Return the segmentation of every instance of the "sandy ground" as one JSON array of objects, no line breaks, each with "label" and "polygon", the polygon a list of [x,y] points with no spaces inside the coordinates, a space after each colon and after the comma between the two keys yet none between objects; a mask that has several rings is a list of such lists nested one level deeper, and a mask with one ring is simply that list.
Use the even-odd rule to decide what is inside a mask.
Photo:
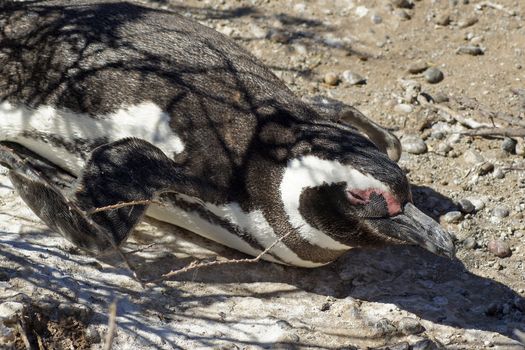
[{"label": "sandy ground", "polygon": [[[118,326],[113,349],[223,349],[298,348],[347,349],[388,346],[392,349],[523,349],[525,341],[525,169],[522,137],[509,153],[509,140],[465,136],[458,133],[469,131],[465,118],[492,126],[517,128],[525,119],[525,4],[519,0],[471,1],[416,1],[410,6],[402,1],[295,1],[222,1],[158,1],[151,5],[171,9],[214,28],[236,40],[274,70],[300,96],[322,95],[351,104],[394,131],[408,148],[424,143],[427,149],[403,154],[400,163],[412,181],[416,204],[457,235],[458,260],[442,259],[415,247],[400,246],[369,250],[355,249],[327,267],[311,270],[285,267],[264,262],[200,269],[143,290],[117,256],[90,258],[42,224],[18,198],[4,172],[0,174],[0,289],[0,344],[13,340],[11,347],[24,348],[24,334],[30,343],[53,349],[101,349],[107,330],[109,304],[116,299]],[[141,276],[151,278],[188,264],[195,259],[229,259],[242,255],[165,224],[149,220],[139,226],[125,250],[141,249],[130,257]],[[437,84],[428,84],[423,73],[409,74],[408,66],[421,63],[438,68],[445,78]],[[477,46],[484,54],[476,56],[456,52],[460,46]],[[366,84],[352,85],[347,70],[366,78]],[[437,109],[425,104],[430,97],[449,109]],[[469,211],[460,201],[468,198],[477,208]],[[502,258],[495,255],[494,243],[509,256]]]}]

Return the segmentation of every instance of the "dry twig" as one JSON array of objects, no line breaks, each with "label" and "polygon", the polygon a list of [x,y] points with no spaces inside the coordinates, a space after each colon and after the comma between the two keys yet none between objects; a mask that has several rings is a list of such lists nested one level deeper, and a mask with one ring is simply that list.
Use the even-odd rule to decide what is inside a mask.
[{"label": "dry twig", "polygon": [[469,118],[464,117],[463,115],[455,111],[450,108],[443,105],[430,103],[421,98],[422,99],[418,99],[422,106],[436,111],[440,111],[448,115],[459,123],[469,128],[473,129],[477,129],[485,127],[491,127],[491,124],[481,123]]},{"label": "dry twig", "polygon": [[163,203],[159,201],[155,200],[135,200],[137,201],[123,202],[118,203],[111,205],[90,209],[86,214],[91,215],[100,212],[131,206],[138,205],[148,205],[152,204],[163,205]]},{"label": "dry twig", "polygon": [[469,130],[459,133],[463,135],[487,137],[488,136],[495,136],[518,137],[525,137],[525,128],[482,128],[474,130]]},{"label": "dry twig", "polygon": [[105,338],[104,350],[110,350],[112,347],[113,340],[115,336],[116,332],[116,327],[117,305],[117,301],[115,300],[110,304],[109,311],[108,331]]},{"label": "dry twig", "polygon": [[237,259],[220,261],[206,262],[200,262],[194,261],[185,267],[178,270],[171,271],[167,273],[156,279],[150,280],[145,283],[157,283],[165,280],[177,275],[197,269],[207,267],[225,265],[235,264],[250,263],[256,263],[266,254],[277,244],[289,236],[293,231],[290,231],[275,241],[268,247],[257,256],[253,258]]},{"label": "dry twig", "polygon": [[506,13],[511,16],[515,16],[516,14],[516,12],[515,11],[506,9],[503,5],[495,3],[488,1],[484,1],[476,5],[476,9],[480,10],[486,7],[492,8]]}]

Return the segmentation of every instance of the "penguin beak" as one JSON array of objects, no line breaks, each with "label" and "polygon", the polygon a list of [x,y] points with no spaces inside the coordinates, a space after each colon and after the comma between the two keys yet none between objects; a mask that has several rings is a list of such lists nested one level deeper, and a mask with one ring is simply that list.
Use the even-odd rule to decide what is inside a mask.
[{"label": "penguin beak", "polygon": [[455,248],[452,235],[441,227],[439,224],[416,208],[413,204],[409,202],[405,205],[401,214],[389,218],[368,220],[367,222],[380,234],[392,238],[406,242],[416,244],[426,249],[435,254],[451,258],[455,258]]}]

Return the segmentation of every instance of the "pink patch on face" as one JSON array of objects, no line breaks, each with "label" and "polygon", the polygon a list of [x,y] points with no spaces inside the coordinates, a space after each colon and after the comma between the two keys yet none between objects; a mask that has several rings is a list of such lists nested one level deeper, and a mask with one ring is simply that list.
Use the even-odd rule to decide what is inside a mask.
[{"label": "pink patch on face", "polygon": [[389,216],[394,216],[400,214],[402,211],[400,202],[389,192],[384,191],[379,189],[370,189],[360,190],[359,189],[355,190],[347,191],[347,196],[350,202],[355,205],[362,205],[370,203],[370,197],[372,193],[376,193],[383,196],[387,205],[388,212]]}]

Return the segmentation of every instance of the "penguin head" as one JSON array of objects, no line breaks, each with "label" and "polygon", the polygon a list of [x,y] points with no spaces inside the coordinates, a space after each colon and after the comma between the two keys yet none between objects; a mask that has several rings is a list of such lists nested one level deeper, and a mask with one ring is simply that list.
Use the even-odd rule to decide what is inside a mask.
[{"label": "penguin head", "polygon": [[410,185],[404,173],[396,163],[392,161],[363,136],[350,129],[337,125],[332,126],[326,125],[322,127],[309,127],[301,139],[302,144],[309,144],[288,160],[280,186],[281,198],[288,218],[293,227],[298,227],[302,236],[308,240],[314,240],[331,248],[351,247],[371,245],[387,241],[415,243],[436,254],[453,257],[455,252],[452,236],[437,223],[416,208],[412,203]]}]

